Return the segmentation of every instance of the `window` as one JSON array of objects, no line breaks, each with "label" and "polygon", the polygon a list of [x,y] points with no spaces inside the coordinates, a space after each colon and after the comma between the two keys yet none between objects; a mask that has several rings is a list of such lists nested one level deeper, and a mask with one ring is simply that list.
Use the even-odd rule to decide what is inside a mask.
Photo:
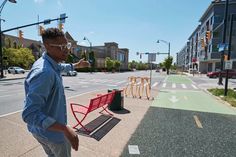
[{"label": "window", "polygon": [[212,52],[218,52],[219,50],[218,51],[218,46],[216,45],[212,45]]},{"label": "window", "polygon": [[223,16],[219,15],[215,15],[214,18],[214,22],[217,23],[221,23],[223,20]]},{"label": "window", "polygon": [[213,38],[219,38],[219,32],[215,31],[213,33]]}]

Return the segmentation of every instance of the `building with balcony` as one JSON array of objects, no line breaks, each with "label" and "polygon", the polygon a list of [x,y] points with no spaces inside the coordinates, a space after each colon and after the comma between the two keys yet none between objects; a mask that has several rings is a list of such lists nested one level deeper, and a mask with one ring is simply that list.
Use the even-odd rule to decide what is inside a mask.
[{"label": "building with balcony", "polygon": [[[211,2],[211,3],[200,18],[200,24],[193,32],[188,39],[190,43],[189,46],[190,53],[189,56],[189,68],[193,67],[190,65],[195,65],[197,70],[202,73],[210,72],[213,71],[217,71],[220,67],[221,55],[218,45],[222,43],[223,33],[223,29],[224,23],[223,23],[225,7],[225,0],[216,0]],[[233,62],[233,69],[236,69],[236,27],[234,27],[232,32],[231,53],[230,57]],[[228,18],[232,14],[236,14],[236,0],[229,0]],[[228,20],[227,30],[226,37],[226,43],[229,43],[229,29],[230,21]],[[233,25],[236,26],[236,20]],[[227,54],[227,50],[225,53]]]},{"label": "building with balcony", "polygon": [[190,43],[188,41],[183,48],[177,53],[177,59],[176,64],[179,70],[180,68],[182,71],[186,71],[188,70],[190,65],[189,58],[190,58],[189,55],[190,55],[189,46]]}]

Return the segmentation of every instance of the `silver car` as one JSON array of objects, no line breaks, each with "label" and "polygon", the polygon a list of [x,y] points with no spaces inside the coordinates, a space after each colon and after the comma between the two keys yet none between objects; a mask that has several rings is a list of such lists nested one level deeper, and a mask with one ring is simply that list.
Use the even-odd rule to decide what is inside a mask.
[{"label": "silver car", "polygon": [[23,68],[19,67],[9,67],[8,69],[8,73],[15,74],[20,74],[20,73],[24,74],[25,72],[25,70]]},{"label": "silver car", "polygon": [[77,74],[77,72],[75,71],[70,71],[66,72],[61,72],[61,75],[64,76],[76,76]]}]

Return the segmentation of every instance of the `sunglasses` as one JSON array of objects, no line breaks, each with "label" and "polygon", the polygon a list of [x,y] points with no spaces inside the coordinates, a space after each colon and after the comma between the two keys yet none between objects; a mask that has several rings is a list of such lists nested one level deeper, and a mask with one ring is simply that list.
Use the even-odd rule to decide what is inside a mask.
[{"label": "sunglasses", "polygon": [[59,47],[60,47],[61,50],[66,50],[67,48],[67,50],[71,49],[71,43],[69,42],[66,44],[60,44],[62,45],[56,44],[50,44],[50,46]]}]

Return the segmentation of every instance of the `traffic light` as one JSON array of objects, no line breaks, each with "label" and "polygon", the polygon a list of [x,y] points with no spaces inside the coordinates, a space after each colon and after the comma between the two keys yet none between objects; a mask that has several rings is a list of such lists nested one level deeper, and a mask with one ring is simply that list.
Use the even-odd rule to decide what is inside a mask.
[{"label": "traffic light", "polygon": [[44,31],[45,31],[44,27],[40,25],[39,28],[39,34],[41,37]]},{"label": "traffic light", "polygon": [[58,25],[58,29],[61,31],[63,31],[64,27],[63,23],[59,23]]},{"label": "traffic light", "polygon": [[211,37],[211,32],[210,31],[206,31],[206,37],[207,41],[209,41]]},{"label": "traffic light", "polygon": [[201,47],[204,48],[205,48],[205,45],[204,38],[201,38]]},{"label": "traffic light", "polygon": [[18,31],[18,36],[21,41],[23,38],[23,31],[21,30]]}]

